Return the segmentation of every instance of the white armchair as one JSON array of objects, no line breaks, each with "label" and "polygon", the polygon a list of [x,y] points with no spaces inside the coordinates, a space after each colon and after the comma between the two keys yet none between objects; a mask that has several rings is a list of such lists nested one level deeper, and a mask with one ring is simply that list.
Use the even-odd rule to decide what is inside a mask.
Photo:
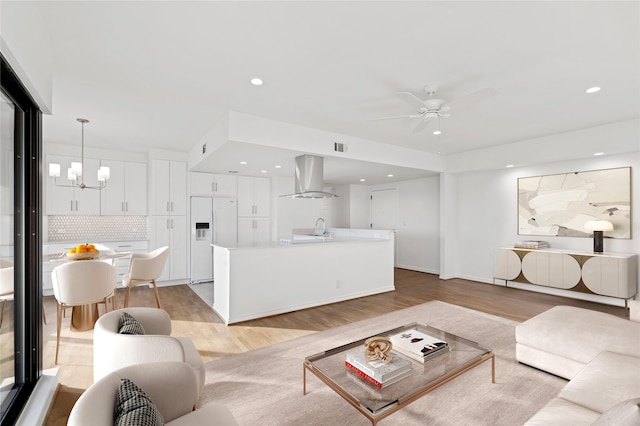
[{"label": "white armchair", "polygon": [[[115,370],[126,366],[161,361],[177,361],[187,363],[195,371],[200,390],[204,389],[205,373],[204,363],[192,341],[186,337],[171,337],[171,320],[167,312],[161,309],[145,307],[132,307],[112,311],[101,316],[96,323],[94,329],[94,344],[93,348],[94,356],[94,382],[99,380]],[[120,319],[123,312],[127,312],[141,324],[145,331],[145,335],[118,334]]]},{"label": "white armchair", "polygon": [[167,425],[236,425],[237,423],[231,412],[221,404],[209,404],[193,411],[199,396],[198,380],[191,367],[181,362],[155,362],[146,364],[125,367],[112,372],[94,383],[82,394],[72,409],[67,424],[71,426],[83,426],[87,425],[100,426],[112,426],[114,422],[114,410],[116,402],[116,395],[122,379],[127,378],[144,391],[158,408]]},{"label": "white armchair", "polygon": [[124,307],[128,307],[130,291],[131,288],[141,284],[151,284],[153,287],[158,308],[162,308],[156,284],[156,280],[162,273],[169,254],[168,247],[164,246],[149,253],[132,253],[131,258],[129,272],[123,276],[123,284],[126,289]]}]

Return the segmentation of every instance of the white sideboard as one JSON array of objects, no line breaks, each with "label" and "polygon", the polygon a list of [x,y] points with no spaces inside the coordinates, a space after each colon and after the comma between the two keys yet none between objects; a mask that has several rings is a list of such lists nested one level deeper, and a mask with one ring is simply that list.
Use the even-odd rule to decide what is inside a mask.
[{"label": "white sideboard", "polygon": [[560,250],[533,250],[517,248],[498,248],[495,253],[494,272],[494,279],[531,284],[617,298],[626,300],[632,298],[636,295],[638,286],[637,275],[637,255],[628,253],[605,253],[601,254]]}]

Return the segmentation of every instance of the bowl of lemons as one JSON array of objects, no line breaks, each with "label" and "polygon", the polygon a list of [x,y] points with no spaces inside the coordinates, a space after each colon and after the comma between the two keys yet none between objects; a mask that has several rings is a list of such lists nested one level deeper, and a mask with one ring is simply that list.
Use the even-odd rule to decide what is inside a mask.
[{"label": "bowl of lemons", "polygon": [[72,248],[68,249],[66,256],[67,258],[75,260],[84,260],[93,259],[99,256],[99,250],[97,250],[93,244],[84,243],[86,244],[79,244]]}]

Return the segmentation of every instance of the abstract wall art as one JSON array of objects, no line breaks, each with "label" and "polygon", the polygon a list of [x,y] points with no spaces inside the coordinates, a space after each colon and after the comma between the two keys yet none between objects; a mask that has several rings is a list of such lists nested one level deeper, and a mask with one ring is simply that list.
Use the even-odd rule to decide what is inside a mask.
[{"label": "abstract wall art", "polygon": [[605,238],[631,239],[631,167],[615,168],[519,178],[518,183],[518,234],[526,235],[573,237],[591,237],[591,232],[584,229],[585,222],[592,220],[605,220],[613,223],[613,230],[605,232]]}]

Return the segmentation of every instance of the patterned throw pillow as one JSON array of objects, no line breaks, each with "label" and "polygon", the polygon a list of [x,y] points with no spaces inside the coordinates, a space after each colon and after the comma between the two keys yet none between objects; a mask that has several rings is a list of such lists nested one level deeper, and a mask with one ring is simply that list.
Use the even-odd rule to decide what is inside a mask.
[{"label": "patterned throw pillow", "polygon": [[151,400],[145,392],[127,378],[123,378],[116,394],[116,403],[114,411],[114,426],[128,426],[132,425],[141,426],[160,426],[164,425],[164,420],[160,412],[155,404]]},{"label": "patterned throw pillow", "polygon": [[123,312],[120,318],[119,327],[118,334],[144,335],[146,333],[141,323],[134,317],[127,312]]}]

